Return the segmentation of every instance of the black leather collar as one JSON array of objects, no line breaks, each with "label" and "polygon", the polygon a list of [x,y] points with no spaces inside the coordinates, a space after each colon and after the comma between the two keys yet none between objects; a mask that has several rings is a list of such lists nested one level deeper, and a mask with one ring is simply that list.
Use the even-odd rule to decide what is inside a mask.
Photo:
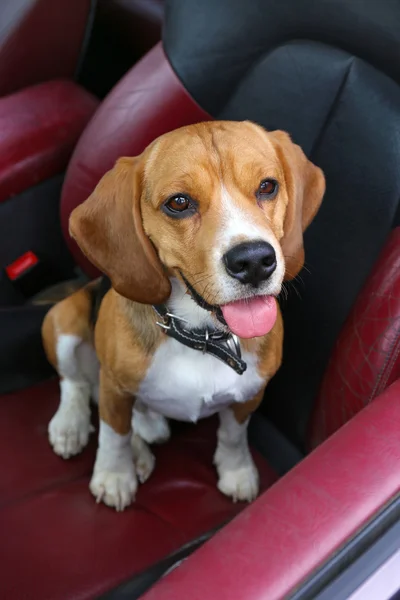
[{"label": "black leather collar", "polygon": [[[186,346],[212,355],[226,364],[236,371],[239,375],[243,374],[247,367],[246,362],[242,360],[239,340],[234,334],[217,330],[189,329],[185,327],[185,320],[169,312],[165,305],[158,305],[153,307],[160,319],[157,323],[164,331],[169,336],[175,339]],[[192,295],[192,289],[190,291]]]},{"label": "black leather collar", "polygon": [[[194,349],[210,354],[222,361],[241,375],[247,368],[246,362],[241,359],[240,344],[238,338],[231,333],[213,330],[186,329],[184,320],[177,316],[170,313],[165,305],[153,306],[160,320],[156,322],[164,330],[166,334],[183,344]],[[91,321],[94,326],[97,319],[99,307],[104,296],[111,287],[111,282],[108,277],[103,276],[98,283],[90,289],[92,293]],[[181,275],[191,296],[200,307],[215,314],[222,324],[226,325],[220,308],[209,304],[200,296],[182,274]]]}]

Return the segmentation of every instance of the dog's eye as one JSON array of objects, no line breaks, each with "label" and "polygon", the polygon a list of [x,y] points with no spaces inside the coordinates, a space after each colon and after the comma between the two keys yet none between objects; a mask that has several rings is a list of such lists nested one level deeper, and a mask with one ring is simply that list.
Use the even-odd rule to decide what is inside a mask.
[{"label": "dog's eye", "polygon": [[193,201],[188,197],[180,194],[170,198],[163,204],[163,208],[164,212],[170,216],[177,218],[188,216],[195,211],[195,206]]},{"label": "dog's eye", "polygon": [[267,199],[271,199],[275,197],[277,193],[279,186],[277,181],[273,179],[270,178],[262,180],[260,184],[258,189],[256,193],[257,198],[262,199],[260,200]]},{"label": "dog's eye", "polygon": [[169,208],[168,209],[174,212],[181,212],[186,210],[190,207],[190,203],[189,199],[184,196],[176,196],[168,201],[165,205]]}]

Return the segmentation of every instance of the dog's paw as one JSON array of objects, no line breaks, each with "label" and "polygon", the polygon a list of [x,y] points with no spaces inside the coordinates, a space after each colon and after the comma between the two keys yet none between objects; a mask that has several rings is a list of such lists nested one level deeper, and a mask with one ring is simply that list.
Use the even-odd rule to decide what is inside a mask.
[{"label": "dog's paw", "polygon": [[67,459],[81,452],[88,442],[89,436],[94,429],[90,423],[90,411],[83,408],[76,404],[65,407],[61,406],[51,420],[48,427],[48,431],[49,441],[55,453],[65,459]]},{"label": "dog's paw", "polygon": [[134,409],[132,424],[133,431],[149,444],[160,444],[167,441],[170,436],[170,428],[167,419],[160,414],[146,408],[143,410]]},{"label": "dog's paw", "polygon": [[155,466],[155,457],[146,443],[136,434],[132,435],[131,443],[133,454],[133,458],[138,478],[140,483],[145,483],[152,473]]},{"label": "dog's paw", "polygon": [[224,494],[232,498],[234,502],[241,501],[251,502],[257,497],[259,490],[259,479],[258,472],[255,465],[251,464],[234,470],[228,470],[221,473],[218,483],[218,489]]},{"label": "dog's paw", "polygon": [[134,500],[137,489],[137,480],[133,464],[132,468],[121,472],[117,472],[102,470],[94,473],[90,483],[90,490],[96,499],[97,503],[104,502],[107,506],[115,508],[118,511],[122,511],[131,504]]}]

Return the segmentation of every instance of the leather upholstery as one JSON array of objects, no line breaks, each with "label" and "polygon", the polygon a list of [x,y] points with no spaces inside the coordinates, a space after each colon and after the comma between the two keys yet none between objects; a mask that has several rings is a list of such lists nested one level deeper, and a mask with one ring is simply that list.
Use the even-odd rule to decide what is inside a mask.
[{"label": "leather upholstery", "polygon": [[202,600],[206,598],[222,600],[281,600],[288,597],[295,588],[373,517],[389,501],[400,491],[400,471],[398,467],[400,459],[400,381],[397,381],[375,401],[292,470],[227,526],[143,596],[143,600]]},{"label": "leather upholstery", "polygon": [[0,98],[0,202],[64,171],[77,141],[87,123],[98,105],[98,101],[71,81],[63,80],[55,80],[28,88],[4,98]]},{"label": "leather upholstery", "polygon": [[[369,5],[359,14],[359,31],[354,32],[351,3],[334,0],[324,10],[316,3],[307,0],[308,10],[288,9],[271,0],[182,2],[170,1],[165,40],[172,69],[159,45],[126,75],[104,102],[82,136],[70,164],[62,196],[62,222],[67,237],[67,219],[73,207],[84,200],[120,154],[136,155],[156,136],[175,127],[209,117],[187,93],[180,79],[199,102],[216,116],[253,119],[270,128],[286,128],[327,175],[328,191],[323,208],[306,239],[308,270],[302,275],[306,288],[300,288],[301,302],[292,294],[285,309],[286,337],[284,365],[281,375],[268,389],[268,410],[293,439],[302,441],[310,409],[335,339],[390,230],[400,195],[398,114],[400,106],[398,51],[395,2],[386,0],[387,12]],[[222,523],[244,507],[234,505],[217,493],[211,460],[216,436],[209,421],[180,431],[168,445],[157,449],[158,465],[152,479],[140,489],[135,506],[121,515],[95,504],[87,489],[96,440],[82,456],[64,463],[51,453],[46,437],[47,424],[59,397],[54,383],[0,399],[0,455],[9,457],[0,490],[4,500],[0,510],[2,589],[7,597],[89,598],[100,594],[215,525]],[[385,394],[309,456],[186,563],[163,581],[148,598],[279,598],[294,587],[336,549],[400,489],[399,386],[396,382]],[[265,489],[277,476],[260,460]],[[70,248],[79,264],[95,274],[72,243]],[[230,25],[229,19],[239,15],[239,26]],[[350,30],[343,29],[342,17],[352,24]]]},{"label": "leather upholstery", "polygon": [[396,380],[400,378],[400,226],[392,232],[368,280],[354,306],[337,341],[326,373],[324,377],[314,413],[310,434],[310,444],[313,448],[332,434]]},{"label": "leather upholstery", "polygon": [[[156,469],[148,483],[139,489],[136,503],[121,514],[95,502],[87,487],[94,461],[96,441],[94,434],[88,447],[80,456],[65,462],[52,452],[47,439],[47,425],[59,402],[58,384],[55,380],[0,398],[0,453],[3,458],[0,486],[0,540],[1,588],[3,597],[33,599],[93,598],[113,587],[125,579],[146,568],[194,538],[231,518],[246,506],[242,503],[235,504],[218,492],[212,458],[216,442],[215,420],[205,420],[198,425],[179,428],[168,443],[155,449],[157,460]],[[266,490],[276,479],[276,475],[260,457],[255,457],[261,473],[262,487]]]},{"label": "leather upholstery", "polygon": [[75,73],[83,44],[92,3],[91,0],[1,0],[0,5],[0,96],[6,95],[25,87],[55,78],[71,78]]},{"label": "leather upholstery", "polygon": [[[213,115],[220,112],[236,89],[238,82],[272,51],[286,44],[290,40],[300,40],[321,42],[361,58],[396,81],[400,81],[400,40],[398,33],[400,18],[400,4],[395,0],[384,0],[380,2],[357,0],[331,0],[327,3],[310,0],[287,0],[279,3],[274,0],[253,0],[246,2],[242,0],[187,0],[169,0],[166,4],[165,23],[163,39],[168,58],[187,89],[200,104]],[[291,62],[297,62],[297,79],[283,77],[281,69],[276,71],[274,78],[268,80],[268,92],[282,86],[293,94],[312,73],[301,68],[300,63],[290,56]],[[319,95],[325,93],[315,80]],[[263,98],[268,101],[267,93]]]},{"label": "leather upholstery", "polygon": [[112,167],[117,159],[122,156],[134,156],[141,153],[150,142],[163,133],[187,124],[211,118],[190,97],[177,78],[165,57],[160,43],[127,73],[102,104],[82,136],[72,157],[65,181],[61,203],[62,225],[71,250],[77,262],[91,275],[96,275],[97,271],[85,258],[68,234],[68,217],[73,208],[82,202],[89,196],[104,173]]},{"label": "leather upholstery", "polygon": [[121,43],[134,54],[142,55],[153,47],[161,38],[161,30],[164,13],[164,0],[99,0],[98,5],[98,17],[102,24],[116,36]]},{"label": "leather upholstery", "polygon": [[[400,129],[398,117],[400,110],[400,87],[394,81],[361,60],[330,46],[303,41],[287,44],[270,53],[245,76],[221,114],[225,118],[251,118],[271,129],[281,128],[289,131],[296,142],[300,143],[313,161],[323,169],[326,175],[327,189],[320,211],[306,233],[305,240],[306,265],[299,277],[289,288],[289,299],[282,303],[285,326],[284,359],[282,367],[267,389],[265,407],[266,414],[297,444],[304,444],[310,415],[336,339],[390,232],[400,197]],[[288,81],[297,81],[301,72],[301,85],[288,86]],[[265,94],[260,94],[261,82],[265,82]],[[284,71],[285,78],[277,77]],[[271,80],[275,84],[269,89]]]},{"label": "leather upholstery", "polygon": [[397,31],[400,20],[400,4],[394,0],[383,0],[381,4],[333,0],[329,2],[257,0],[186,1],[170,0],[166,6],[164,41],[167,55],[175,71],[196,100],[216,118],[254,120],[269,129],[286,129],[312,160],[325,171],[327,190],[322,207],[305,236],[306,268],[291,286],[289,300],[282,302],[285,330],[283,366],[267,387],[263,411],[297,445],[304,447],[309,419],[336,339],[392,228],[400,197],[400,128],[398,116],[400,111],[400,41]]}]

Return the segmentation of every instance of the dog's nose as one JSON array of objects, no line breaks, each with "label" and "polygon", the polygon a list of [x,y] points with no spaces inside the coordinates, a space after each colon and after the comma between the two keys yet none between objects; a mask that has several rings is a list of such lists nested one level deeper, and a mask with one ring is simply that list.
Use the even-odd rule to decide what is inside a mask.
[{"label": "dog's nose", "polygon": [[227,273],[244,284],[250,284],[255,287],[258,287],[260,283],[268,279],[276,269],[276,254],[271,244],[263,241],[256,241],[254,242],[245,242],[237,245],[230,249],[223,257],[223,259]]}]

